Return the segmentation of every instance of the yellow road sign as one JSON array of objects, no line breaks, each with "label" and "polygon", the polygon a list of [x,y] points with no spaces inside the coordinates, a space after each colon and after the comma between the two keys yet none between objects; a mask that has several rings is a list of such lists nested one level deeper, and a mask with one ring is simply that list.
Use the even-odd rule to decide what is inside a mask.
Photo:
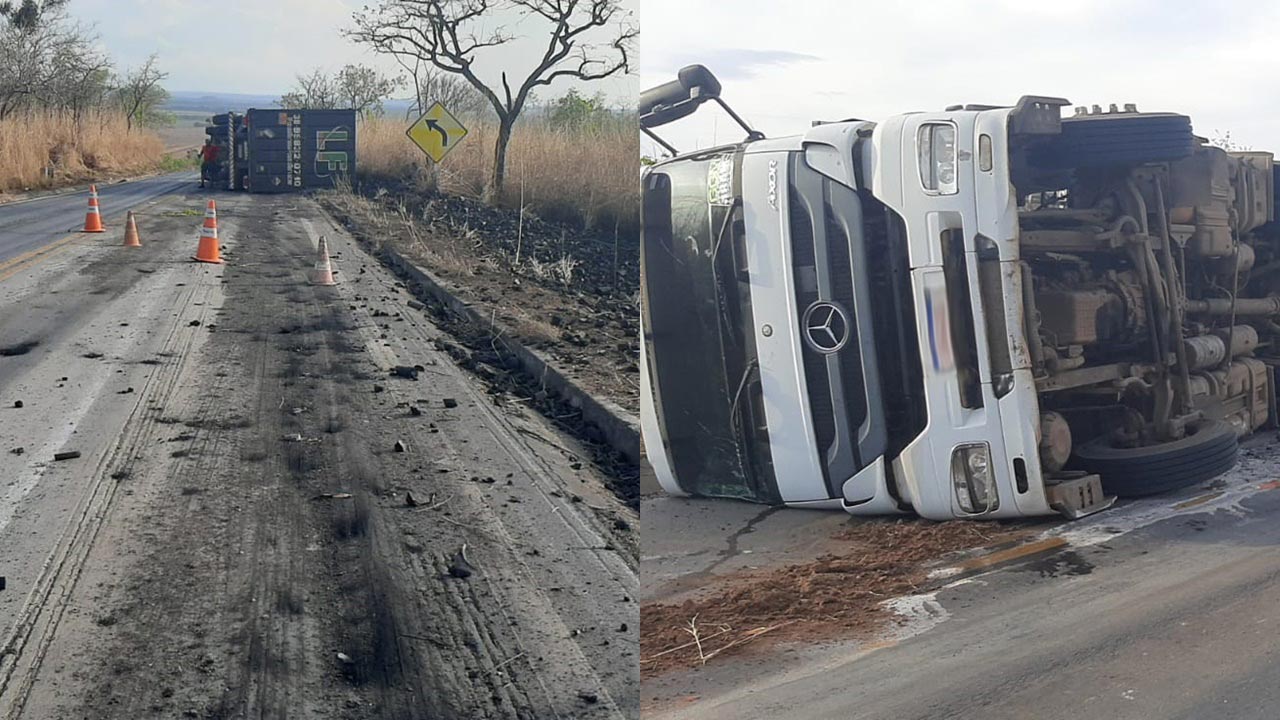
[{"label": "yellow road sign", "polygon": [[437,101],[414,123],[406,131],[407,136],[427,154],[434,162],[438,162],[466,136],[468,130]]}]

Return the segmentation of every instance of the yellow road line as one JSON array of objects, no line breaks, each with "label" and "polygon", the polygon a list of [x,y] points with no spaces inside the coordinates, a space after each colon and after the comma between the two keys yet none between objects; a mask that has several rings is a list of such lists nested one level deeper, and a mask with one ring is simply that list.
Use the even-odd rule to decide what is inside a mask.
[{"label": "yellow road line", "polygon": [[983,569],[1036,554],[1058,549],[1068,545],[1067,541],[1059,537],[1054,537],[1024,544],[971,559],[961,562],[954,566],[962,572],[970,572],[974,570]]},{"label": "yellow road line", "polygon": [[1206,494],[1174,505],[1173,508],[1176,510],[1182,510],[1200,505],[1223,496],[1224,492],[1219,491]]},{"label": "yellow road line", "polygon": [[0,264],[0,282],[24,269],[24,265],[28,267],[54,254],[65,247],[71,241],[81,236],[79,233],[73,233],[53,242],[25,253]]}]

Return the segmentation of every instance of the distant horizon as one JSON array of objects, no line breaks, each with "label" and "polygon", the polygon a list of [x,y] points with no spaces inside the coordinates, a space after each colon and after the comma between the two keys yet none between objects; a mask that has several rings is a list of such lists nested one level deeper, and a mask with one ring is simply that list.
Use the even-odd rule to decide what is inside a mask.
[{"label": "distant horizon", "polygon": [[236,97],[279,97],[284,93],[250,93],[212,90],[171,90],[166,88],[166,91],[172,96],[180,95],[191,96],[213,96]]},{"label": "distant horizon", "polygon": [[[169,97],[162,106],[165,110],[192,111],[208,109],[216,109],[211,106],[190,108],[174,107],[176,100],[178,105],[208,99],[234,101],[237,106],[242,102],[266,102],[275,103],[286,93],[251,93],[204,90],[168,90]],[[395,96],[384,99],[384,104],[402,108],[416,103],[416,97],[409,95]],[[560,97],[577,88],[568,88],[563,93],[547,98],[534,98],[531,109],[544,105],[549,101]],[[616,98],[608,98],[613,102]]]}]

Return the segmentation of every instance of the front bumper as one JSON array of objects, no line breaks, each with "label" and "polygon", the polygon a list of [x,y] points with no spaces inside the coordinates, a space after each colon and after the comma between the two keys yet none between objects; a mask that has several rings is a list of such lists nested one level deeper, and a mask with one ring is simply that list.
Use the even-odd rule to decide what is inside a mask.
[{"label": "front bumper", "polygon": [[[929,417],[924,430],[890,463],[900,496],[922,517],[937,520],[964,518],[1008,518],[1052,514],[1045,495],[1038,454],[1038,400],[1030,368],[1014,370],[1012,390],[998,398],[990,381],[981,384],[983,407],[970,410],[961,406],[958,374],[952,369],[935,366],[922,311],[921,351],[924,356],[925,393]],[[986,443],[990,449],[992,475],[1000,505],[989,513],[966,512],[960,505],[951,483],[951,458],[956,447],[973,443]],[[849,482],[876,492],[874,502],[845,506],[851,514],[868,515],[892,512],[884,460],[870,466]],[[925,293],[942,282],[942,270],[924,269],[912,272],[919,307],[924,308]]]},{"label": "front bumper", "polygon": [[[950,114],[958,129],[959,177],[970,179],[951,196],[928,195],[921,188],[914,167],[914,139],[920,124],[940,119],[926,114],[900,117],[877,128],[881,168],[901,168],[897,175],[879,174],[875,191],[905,219],[912,261],[912,282],[923,365],[927,421],[924,430],[893,460],[893,475],[904,500],[921,516],[937,520],[980,517],[1005,518],[1053,514],[1046,497],[1039,456],[1039,403],[1026,346],[1019,261],[1017,209],[1009,179],[1006,110]],[[935,317],[947,317],[949,297],[940,238],[945,233],[959,231],[962,237],[981,399],[980,407],[963,407],[958,372],[947,364],[940,332],[951,329],[928,320],[929,304]],[[990,447],[991,470],[1000,505],[988,514],[963,511],[951,483],[951,459],[956,446],[982,442]],[[999,307],[984,307],[978,252],[979,237],[999,264]],[[1003,342],[1011,373],[1000,381],[1006,391],[998,396],[992,374],[992,348]],[[979,168],[976,163],[978,138],[985,135],[992,146],[990,167]]]}]

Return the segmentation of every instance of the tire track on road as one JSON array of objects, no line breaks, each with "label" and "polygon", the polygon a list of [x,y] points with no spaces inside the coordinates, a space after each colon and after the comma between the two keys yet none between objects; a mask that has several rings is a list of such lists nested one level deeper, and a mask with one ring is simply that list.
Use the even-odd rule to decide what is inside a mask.
[{"label": "tire track on road", "polygon": [[[46,663],[53,676],[39,675],[34,717],[133,717],[376,718],[632,718],[640,713],[634,677],[637,584],[633,568],[613,546],[602,516],[569,498],[582,478],[558,450],[529,446],[484,391],[433,344],[428,321],[412,317],[404,325],[406,341],[381,337],[352,294],[391,285],[373,260],[379,285],[321,288],[305,284],[315,251],[298,217],[311,203],[278,196],[235,196],[218,209],[237,220],[218,329],[202,349],[181,359],[185,381],[165,397],[146,434],[135,426],[138,459],[131,491],[92,550],[93,574],[75,590],[76,621],[66,623],[54,646],[61,664]],[[429,365],[432,382],[386,380],[383,371],[399,357]],[[194,431],[182,456],[166,456],[163,429],[185,421]],[[477,571],[465,580],[449,572],[453,555],[464,542]],[[421,500],[436,496],[414,509],[403,500],[409,489]],[[457,409],[441,408],[441,395],[457,398]],[[161,449],[158,462],[142,462],[141,454]],[[425,396],[412,418],[405,405]],[[341,490],[351,497],[314,499]]]},{"label": "tire track on road", "polygon": [[[490,594],[504,615],[504,623],[517,642],[513,650],[498,655],[478,654],[478,660],[492,669],[502,664],[511,671],[514,664],[535,675],[548,702],[563,691],[565,667],[558,667],[552,673],[534,663],[529,650],[546,645],[551,638],[569,638],[576,650],[571,664],[579,675],[593,675],[602,658],[599,647],[571,640],[579,634],[570,624],[570,617],[582,624],[587,616],[580,606],[563,598],[573,593],[543,591],[547,572],[556,564],[527,551],[529,540],[520,541],[512,534],[511,519],[505,519],[483,499],[475,499],[485,510],[461,528],[465,534],[476,534],[475,542],[486,544],[497,540],[503,551],[503,562],[495,563],[494,574],[503,577],[500,583],[486,576],[476,581],[490,584]],[[493,408],[491,397],[476,385],[441,352],[430,353],[442,362],[431,371],[448,373],[482,419],[478,423],[487,439],[519,468],[519,474],[529,478],[539,500],[533,513],[543,513],[566,529],[573,539],[568,545],[570,551],[586,553],[592,562],[592,570],[611,584],[611,590],[592,590],[592,597],[632,598],[636,591],[636,575],[609,544],[607,531],[596,528],[582,516],[582,505],[572,500],[556,470],[512,427],[509,420]],[[397,332],[406,330],[413,338],[403,347],[388,338],[389,348],[372,335],[366,342],[383,370],[397,364],[414,364],[399,354],[407,347],[431,348],[442,334],[427,318],[405,311],[399,316],[405,321],[396,326]],[[541,603],[557,612],[544,618],[552,625],[524,637],[518,624],[497,599],[509,595],[501,586],[536,593]],[[625,715],[623,708],[638,707],[634,683],[613,683],[625,696],[614,698],[609,683],[597,676],[600,707]],[[396,282],[381,270],[359,275],[360,281],[376,283],[387,299],[402,296]],[[411,560],[417,569],[408,583],[423,586],[423,578],[437,574],[441,565],[428,565],[425,560]],[[343,254],[354,259],[365,257],[350,239],[340,236],[337,247],[352,250]],[[355,311],[364,328],[379,326],[366,309]],[[476,607],[454,598],[453,606],[470,618],[468,610]],[[581,577],[567,578],[556,586],[572,587],[582,581]],[[538,561],[540,566],[536,572],[528,560]],[[358,291],[372,296],[380,294],[366,289]],[[629,626],[638,629],[638,616]],[[394,557],[393,547],[382,553]],[[448,442],[446,432],[436,436]],[[355,276],[353,267],[345,277]]]},{"label": "tire track on road", "polygon": [[159,368],[149,376],[123,426],[123,431],[111,449],[103,455],[95,469],[89,489],[58,546],[43,566],[10,632],[0,647],[0,711],[4,720],[13,720],[21,715],[38,672],[55,634],[92,546],[109,513],[121,479],[130,475],[142,451],[149,445],[159,412],[151,408],[154,401],[164,408],[182,379],[184,363],[197,343],[197,333],[184,324],[186,311],[193,306],[193,299],[199,291],[205,300],[200,312],[202,320],[208,312],[209,288],[191,288],[178,308],[163,347],[177,357],[171,373]]}]

